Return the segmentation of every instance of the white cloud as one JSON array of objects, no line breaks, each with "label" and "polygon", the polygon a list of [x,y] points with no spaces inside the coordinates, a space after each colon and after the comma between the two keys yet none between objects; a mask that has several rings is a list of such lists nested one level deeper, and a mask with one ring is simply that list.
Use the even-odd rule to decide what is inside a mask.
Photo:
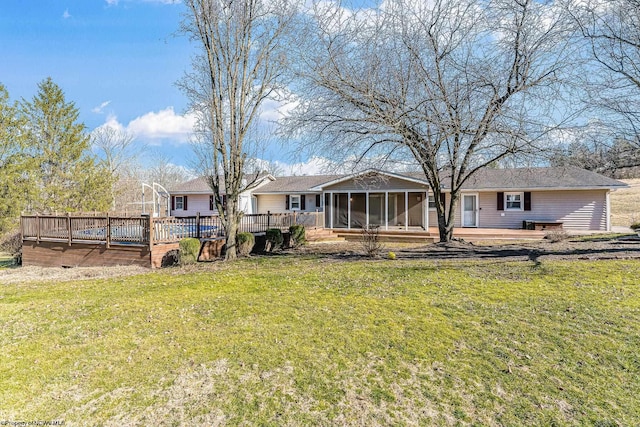
[{"label": "white cloud", "polygon": [[71,17],[72,15],[69,13],[68,9],[66,9],[63,14],[62,17],[63,19],[67,19]]},{"label": "white cloud", "polygon": [[105,2],[106,2],[108,6],[117,6],[119,2],[119,0],[105,0]]},{"label": "white cloud", "polygon": [[193,128],[196,121],[195,116],[189,114],[185,115],[176,114],[172,106],[157,112],[149,112],[130,121],[126,126],[118,121],[116,115],[109,115],[102,127],[106,126],[133,134],[136,138],[147,140],[152,144],[164,139],[179,143],[185,143],[189,141],[193,133]]},{"label": "white cloud", "polygon": [[278,122],[289,115],[291,111],[299,105],[299,101],[295,100],[291,100],[291,94],[287,93],[275,98],[268,98],[263,102],[260,116],[260,120],[267,122]]},{"label": "white cloud", "polygon": [[94,113],[98,114],[102,114],[105,107],[106,108],[111,102],[111,100],[110,100],[102,102],[99,106],[94,107],[91,111]]}]

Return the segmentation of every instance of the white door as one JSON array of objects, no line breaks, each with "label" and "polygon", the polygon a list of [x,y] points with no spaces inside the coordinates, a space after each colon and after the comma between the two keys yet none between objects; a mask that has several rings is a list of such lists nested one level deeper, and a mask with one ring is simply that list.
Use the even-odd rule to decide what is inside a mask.
[{"label": "white door", "polygon": [[462,214],[463,222],[463,227],[478,227],[478,206],[477,195],[473,194],[472,195],[464,194],[463,197],[463,216]]}]

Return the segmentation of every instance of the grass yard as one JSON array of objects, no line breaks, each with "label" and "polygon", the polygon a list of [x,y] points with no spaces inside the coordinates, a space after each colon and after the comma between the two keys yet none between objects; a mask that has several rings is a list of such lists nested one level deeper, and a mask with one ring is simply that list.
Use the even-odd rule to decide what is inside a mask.
[{"label": "grass yard", "polygon": [[627,188],[619,189],[612,192],[610,197],[612,217],[612,225],[617,226],[630,226],[633,221],[640,221],[640,179],[630,179],[626,180],[621,180],[630,186]]},{"label": "grass yard", "polygon": [[200,265],[191,270],[169,269],[131,277],[58,283],[34,283],[0,286],[1,349],[0,378],[0,420],[64,420],[66,425],[428,425],[576,425],[623,426],[640,424],[640,265],[637,261],[548,261],[535,268],[531,262],[342,261],[284,256]]},{"label": "grass yard", "polygon": [[0,252],[0,269],[3,268],[9,267],[14,265],[14,261],[12,256],[9,254],[2,252]]}]

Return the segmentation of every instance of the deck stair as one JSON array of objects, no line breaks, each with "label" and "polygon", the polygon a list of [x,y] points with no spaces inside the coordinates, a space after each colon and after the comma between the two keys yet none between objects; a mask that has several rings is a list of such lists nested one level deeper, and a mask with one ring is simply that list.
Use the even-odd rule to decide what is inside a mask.
[{"label": "deck stair", "polygon": [[[421,243],[426,244],[433,243],[438,239],[426,231],[409,231],[387,230],[379,230],[378,237],[379,241],[384,242],[407,243]],[[362,237],[362,232],[358,229],[352,229],[348,230],[344,229],[345,230],[333,230],[334,235],[347,241],[359,241]]]}]

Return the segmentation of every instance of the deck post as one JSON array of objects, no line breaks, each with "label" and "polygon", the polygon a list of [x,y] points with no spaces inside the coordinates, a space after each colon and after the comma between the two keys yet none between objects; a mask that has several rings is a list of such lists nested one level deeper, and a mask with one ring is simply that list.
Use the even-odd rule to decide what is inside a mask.
[{"label": "deck post", "polygon": [[151,215],[149,215],[147,220],[148,224],[149,236],[149,248],[151,252],[153,248],[154,234],[154,228],[153,219]]},{"label": "deck post", "polygon": [[37,242],[40,243],[40,217],[37,213],[36,215],[37,233]]},{"label": "deck post", "polygon": [[67,222],[68,240],[68,246],[71,246],[72,242],[72,237],[71,218],[71,214],[69,211],[67,214]]},{"label": "deck post", "polygon": [[110,217],[108,212],[106,215],[106,226],[105,233],[106,249],[110,248],[111,234],[111,230]]},{"label": "deck post", "polygon": [[370,212],[369,201],[369,197],[370,195],[368,191],[364,193],[366,198],[365,203],[366,218],[365,220],[367,230],[369,227],[369,216]]},{"label": "deck post", "polygon": [[200,212],[197,212],[196,215],[196,238],[200,239],[201,238],[200,223]]},{"label": "deck post", "polygon": [[267,229],[271,228],[270,227],[270,218],[271,214],[270,211],[267,211]]}]

